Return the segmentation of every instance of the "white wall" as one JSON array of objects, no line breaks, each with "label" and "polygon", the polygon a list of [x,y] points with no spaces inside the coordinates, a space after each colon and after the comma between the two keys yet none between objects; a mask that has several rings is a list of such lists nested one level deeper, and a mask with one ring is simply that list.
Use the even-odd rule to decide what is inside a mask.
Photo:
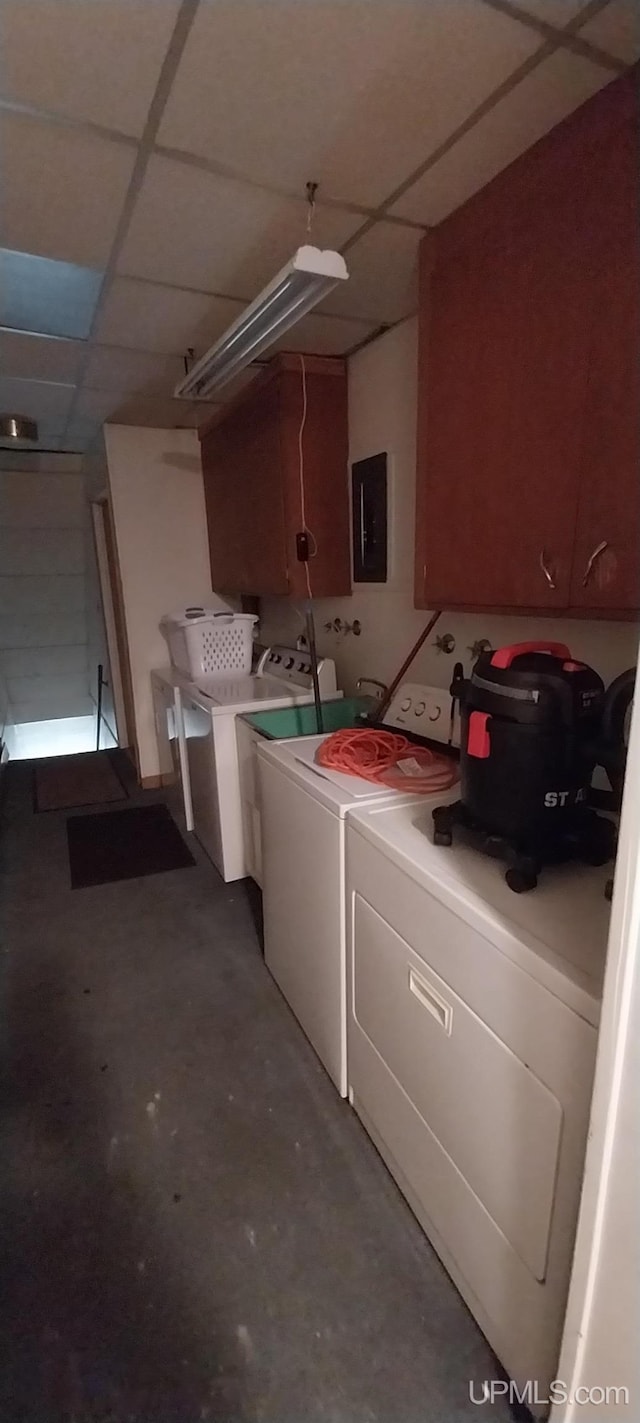
[{"label": "white wall", "polygon": [[3,455],[0,471],[0,666],[6,681],[13,719],[16,724],[91,713],[87,677],[84,517],[84,484],[80,459],[72,455]]},{"label": "white wall", "polygon": [[159,775],[159,768],[150,681],[151,670],[169,665],[168,648],[158,626],[162,616],[189,604],[212,601],[207,529],[199,444],[195,430],[168,430],[106,425],[104,431],[108,466],[108,477],[123,593],[131,669],[140,776],[145,779]]},{"label": "white wall", "polygon": [[[410,318],[355,355],[349,363],[349,441],[351,462],[387,450],[390,494],[390,548],[389,577],[386,585],[356,585],[352,598],[318,601],[315,608],[319,651],[336,659],[340,684],[348,691],[354,690],[357,677],[368,675],[390,682],[430,616],[413,608],[413,564],[417,401],[417,321]],[[568,642],[574,655],[591,663],[607,681],[637,661],[638,627],[618,622],[503,617],[444,613],[433,634],[451,631],[457,642],[454,656],[439,655],[432,644],[421,650],[410,676],[437,686],[449,685],[454,661],[461,658],[467,670],[471,665],[469,645],[485,636],[494,646],[545,635]],[[302,628],[302,615],[285,599],[262,600],[261,641],[294,640]],[[342,637],[324,630],[324,623],[338,616],[347,621],[361,620],[362,635]]]}]

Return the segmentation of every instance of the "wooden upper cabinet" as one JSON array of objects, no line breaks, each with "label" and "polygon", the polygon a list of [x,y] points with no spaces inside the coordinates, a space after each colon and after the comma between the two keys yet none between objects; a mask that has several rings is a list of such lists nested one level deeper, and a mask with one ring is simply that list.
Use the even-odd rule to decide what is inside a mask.
[{"label": "wooden upper cabinet", "polygon": [[278,357],[253,384],[200,433],[213,588],[222,591],[266,596],[273,595],[308,596],[306,571],[297,554],[297,535],[306,527],[310,535],[309,578],[313,597],[339,596],[351,592],[348,499],[346,370],[343,362],[329,359],[293,356]]},{"label": "wooden upper cabinet", "polygon": [[640,606],[640,240],[639,204],[640,144],[634,106],[630,117],[624,114],[608,151],[605,177],[591,219],[598,246],[594,275],[594,317],[590,343],[587,397],[584,424],[582,468],[571,585],[571,607],[612,613],[634,611]]},{"label": "wooden upper cabinet", "polygon": [[[627,504],[636,496],[629,486],[637,477],[636,418],[638,399],[632,388],[640,350],[638,318],[638,178],[630,157],[637,143],[637,121],[627,78],[613,85],[549,135],[423,240],[421,272],[415,605],[558,613],[572,609],[637,607],[640,554],[614,525],[624,479]],[[614,580],[612,554],[602,551],[585,588],[580,580],[591,551],[604,539],[617,546]],[[613,164],[611,150],[614,132],[626,139]],[[601,515],[612,510],[606,534]]]}]

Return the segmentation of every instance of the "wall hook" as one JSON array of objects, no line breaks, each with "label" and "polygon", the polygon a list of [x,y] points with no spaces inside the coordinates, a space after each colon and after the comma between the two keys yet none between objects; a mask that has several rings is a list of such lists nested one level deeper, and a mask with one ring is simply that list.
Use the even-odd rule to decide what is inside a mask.
[{"label": "wall hook", "polygon": [[452,654],[456,647],[455,637],[450,633],[444,633],[435,637],[433,644],[439,653]]},{"label": "wall hook", "polygon": [[488,638],[481,638],[468,645],[468,650],[474,662],[481,655],[484,653],[492,650],[492,645]]}]

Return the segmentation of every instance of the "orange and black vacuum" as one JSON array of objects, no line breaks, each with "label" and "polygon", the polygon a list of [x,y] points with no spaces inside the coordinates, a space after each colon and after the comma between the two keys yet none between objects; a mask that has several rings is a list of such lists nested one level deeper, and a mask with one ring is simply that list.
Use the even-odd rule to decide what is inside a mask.
[{"label": "orange and black vacuum", "polygon": [[598,814],[589,803],[592,777],[601,752],[606,696],[603,681],[591,667],[574,659],[565,644],[528,641],[481,654],[467,680],[458,663],[450,691],[461,708],[460,802],[433,810],[435,843],[450,844],[456,826],[477,837],[486,853],[508,860],[507,883],[517,893],[534,887],[543,865],[575,858],[593,865],[604,865],[615,853],[616,835],[614,822]]}]

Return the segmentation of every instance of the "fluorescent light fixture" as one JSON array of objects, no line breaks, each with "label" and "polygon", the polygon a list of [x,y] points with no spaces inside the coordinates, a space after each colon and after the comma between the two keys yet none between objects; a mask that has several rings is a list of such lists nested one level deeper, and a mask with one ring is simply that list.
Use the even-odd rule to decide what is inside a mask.
[{"label": "fluorescent light fixture", "polygon": [[293,258],[224,334],[194,365],[175,388],[175,398],[206,399],[221,388],[239,372],[259,356],[324,298],[337,283],[349,279],[344,258],[336,252],[306,245],[299,248]]}]

